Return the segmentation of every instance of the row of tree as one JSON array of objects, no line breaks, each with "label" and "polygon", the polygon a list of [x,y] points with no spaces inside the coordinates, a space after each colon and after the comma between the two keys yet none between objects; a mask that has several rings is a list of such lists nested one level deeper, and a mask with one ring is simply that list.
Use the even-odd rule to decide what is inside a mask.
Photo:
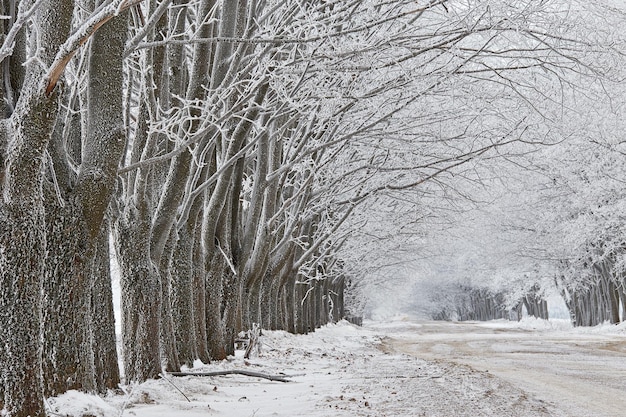
[{"label": "row of tree", "polygon": [[539,287],[534,287],[523,297],[512,303],[509,299],[511,295],[503,290],[495,291],[487,287],[471,287],[467,285],[458,284],[450,287],[440,286],[438,292],[429,293],[429,305],[426,312],[433,320],[458,321],[487,321],[500,319],[518,321],[522,319],[525,313],[530,316],[547,320],[549,316],[547,302],[541,295]]},{"label": "row of tree", "polygon": [[[623,159],[626,152],[623,138],[624,124],[624,65],[622,59],[625,42],[623,34],[612,29],[626,21],[626,9],[611,4],[609,9],[586,9],[578,18],[589,24],[603,25],[604,29],[590,33],[589,41],[599,46],[585,53],[585,62],[597,62],[592,76],[567,75],[560,87],[548,82],[541,87],[544,101],[534,96],[533,103],[547,105],[541,110],[543,117],[543,136],[552,138],[553,145],[534,148],[517,147],[517,157],[508,159],[512,164],[495,161],[489,176],[485,175],[481,185],[489,189],[463,188],[473,201],[455,213],[458,223],[441,246],[454,248],[455,253],[472,255],[459,255],[452,261],[455,269],[450,280],[474,288],[488,288],[491,293],[505,293],[504,308],[512,308],[529,294],[535,294],[541,299],[553,294],[560,294],[575,326],[588,326],[608,322],[617,323],[625,319],[625,259],[624,210],[626,202],[623,185],[626,180]],[[563,29],[574,37],[576,24]],[[436,272],[445,271],[440,264],[435,263]],[[572,10],[575,16],[581,9],[573,6]],[[528,311],[535,309],[532,305],[525,305]],[[544,308],[538,305],[538,317]]]},{"label": "row of tree", "polygon": [[[346,290],[358,275],[380,266],[362,261],[382,241],[391,252],[405,241],[420,238],[405,226],[427,219],[460,181],[475,181],[483,175],[478,163],[505,155],[512,144],[542,142],[540,106],[528,100],[528,93],[572,70],[587,71],[575,58],[580,42],[560,35],[554,18],[560,2],[431,1],[427,2],[236,0],[3,0],[2,92],[4,117],[0,131],[0,341],[0,405],[7,416],[45,416],[43,398],[75,389],[102,393],[120,382],[112,304],[109,240],[113,242],[121,278],[123,370],[127,382],[157,377],[163,368],[174,371],[198,358],[206,362],[233,354],[235,334],[256,324],[303,333],[345,314]],[[371,215],[393,211],[384,230],[377,227]],[[537,81],[532,74],[539,69],[547,75]]]}]

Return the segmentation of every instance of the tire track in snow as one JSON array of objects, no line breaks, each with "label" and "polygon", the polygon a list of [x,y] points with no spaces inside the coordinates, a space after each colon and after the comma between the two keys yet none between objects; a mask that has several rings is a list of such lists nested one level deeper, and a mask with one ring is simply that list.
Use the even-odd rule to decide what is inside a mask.
[{"label": "tire track in snow", "polygon": [[429,322],[424,322],[410,331],[388,330],[388,345],[395,350],[421,359],[469,366],[477,371],[490,373],[525,392],[531,397],[552,405],[554,409],[549,414],[576,417],[611,417],[623,414],[626,404],[624,393],[624,377],[626,373],[626,339],[623,335],[553,331],[530,331],[504,327],[494,328],[494,324]]}]

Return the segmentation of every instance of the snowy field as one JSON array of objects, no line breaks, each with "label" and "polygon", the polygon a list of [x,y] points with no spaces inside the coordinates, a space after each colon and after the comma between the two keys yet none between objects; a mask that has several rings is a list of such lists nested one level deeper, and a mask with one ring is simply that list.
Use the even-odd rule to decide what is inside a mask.
[{"label": "snowy field", "polygon": [[529,416],[619,416],[626,407],[622,386],[626,368],[626,329],[622,326],[605,326],[589,329],[573,329],[565,322],[547,322],[527,319],[519,323],[502,322],[467,323],[421,322],[398,318],[387,323],[369,322],[361,329],[345,322],[325,327],[310,335],[296,336],[283,332],[263,332],[261,352],[246,361],[241,353],[227,361],[197,367],[192,370],[200,372],[235,369],[283,376],[292,382],[278,382],[238,375],[211,377],[172,377],[125,387],[123,391],[103,399],[74,392],[47,401],[52,412],[64,416],[102,416],[171,417],[219,416],[236,417],[287,416]]}]

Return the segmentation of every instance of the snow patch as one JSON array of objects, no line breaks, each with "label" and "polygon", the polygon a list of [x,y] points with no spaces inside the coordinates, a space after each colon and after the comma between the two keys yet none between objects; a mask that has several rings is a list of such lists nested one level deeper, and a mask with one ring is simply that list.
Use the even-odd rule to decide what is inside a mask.
[{"label": "snow patch", "polygon": [[59,396],[50,398],[46,401],[51,414],[61,415],[65,417],[81,417],[86,415],[98,417],[111,417],[119,415],[119,410],[104,399],[98,396],[84,393],[75,390],[71,390]]}]

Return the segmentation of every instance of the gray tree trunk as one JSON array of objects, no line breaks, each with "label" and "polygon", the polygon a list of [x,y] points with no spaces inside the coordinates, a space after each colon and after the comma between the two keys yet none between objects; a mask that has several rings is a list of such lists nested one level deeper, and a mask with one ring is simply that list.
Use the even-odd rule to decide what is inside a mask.
[{"label": "gray tree trunk", "polygon": [[106,394],[107,390],[118,388],[120,377],[116,340],[110,265],[109,236],[110,230],[108,222],[101,229],[92,260],[91,271],[92,282],[91,293],[91,337],[94,360],[94,374],[96,391],[101,394]]},{"label": "gray tree trunk", "polygon": [[[48,251],[44,276],[44,347],[43,373],[45,384],[44,395],[49,396],[56,396],[73,389],[91,392],[95,390],[94,367],[90,336],[91,288],[91,268],[93,264],[94,253],[82,215],[82,211],[72,201],[62,207],[56,203],[56,199],[53,195],[46,207],[47,242],[54,250]],[[73,331],[66,331],[70,325]]]},{"label": "gray tree trunk", "polygon": [[[80,167],[76,181],[66,184],[62,182],[64,195],[57,195],[52,188],[47,194],[46,214],[48,243],[55,249],[47,252],[44,292],[44,374],[46,395],[58,395],[70,389],[89,391],[104,390],[96,384],[95,360],[91,311],[94,258],[105,214],[114,191],[118,164],[126,143],[122,104],[123,76],[123,54],[128,24],[125,12],[110,21],[92,36],[89,50],[84,127],[80,159]],[[112,322],[99,324],[110,328],[114,326]],[[64,155],[51,150],[50,154],[59,157]],[[67,332],[68,326],[73,326],[77,331]],[[63,161],[55,161],[55,166],[63,166]],[[112,315],[104,315],[99,318],[113,319]]]},{"label": "gray tree trunk", "polygon": [[180,370],[180,363],[176,346],[171,296],[172,288],[172,277],[171,264],[173,260],[174,250],[177,244],[177,234],[176,230],[172,230],[171,235],[167,242],[163,254],[160,258],[161,263],[158,268],[160,277],[161,295],[161,314],[160,341],[163,361],[167,372],[174,372]]},{"label": "gray tree trunk", "polygon": [[225,264],[222,254],[218,251],[214,251],[208,264],[206,271],[206,279],[205,283],[206,293],[206,313],[207,336],[208,340],[207,345],[211,359],[222,360],[227,357],[226,351],[224,347],[225,343],[225,338],[222,318],[223,281],[223,275]]},{"label": "gray tree trunk", "polygon": [[23,199],[20,204],[0,204],[0,288],[0,334],[3,340],[0,361],[0,383],[3,405],[9,416],[20,417],[42,417],[46,415],[44,410],[41,372],[41,354],[40,335],[42,302],[41,295],[44,266],[42,254],[46,251],[45,240],[43,206],[32,199],[28,205]]},{"label": "gray tree trunk", "polygon": [[206,264],[203,255],[202,247],[196,242],[200,242],[200,227],[196,227],[194,231],[196,244],[194,245],[193,260],[193,287],[194,293],[193,308],[196,313],[194,323],[194,327],[196,336],[196,349],[198,354],[198,358],[204,363],[210,363],[210,358],[208,344],[208,336],[207,331],[208,329],[206,311],[207,311],[207,296],[208,292],[206,278]]},{"label": "gray tree trunk", "polygon": [[145,208],[141,211],[137,208],[130,208],[118,220],[115,228],[117,253],[121,276],[122,300],[123,359],[126,382],[139,382],[158,377],[161,372],[160,331],[161,321],[161,285],[158,271],[149,258],[151,224],[145,212]]},{"label": "gray tree trunk", "polygon": [[42,381],[40,372],[42,363],[40,339],[42,302],[41,296],[45,263],[43,254],[47,251],[45,232],[45,214],[43,202],[43,168],[44,154],[52,133],[58,109],[57,95],[45,96],[46,82],[41,62],[50,65],[58,48],[68,35],[73,9],[73,1],[44,1],[34,18],[38,31],[39,61],[29,63],[26,67],[26,81],[8,125],[6,133],[5,171],[2,176],[2,196],[0,200],[0,312],[0,326],[3,338],[3,354],[0,360],[4,408],[10,417],[44,416]]},{"label": "gray tree trunk", "polygon": [[[176,346],[181,363],[191,367],[194,360],[199,357],[196,351],[196,333],[194,325],[198,312],[194,309],[193,264],[194,238],[193,229],[185,225],[180,231],[175,253],[172,259],[172,293],[171,300]],[[200,291],[205,290],[201,287]]]}]

